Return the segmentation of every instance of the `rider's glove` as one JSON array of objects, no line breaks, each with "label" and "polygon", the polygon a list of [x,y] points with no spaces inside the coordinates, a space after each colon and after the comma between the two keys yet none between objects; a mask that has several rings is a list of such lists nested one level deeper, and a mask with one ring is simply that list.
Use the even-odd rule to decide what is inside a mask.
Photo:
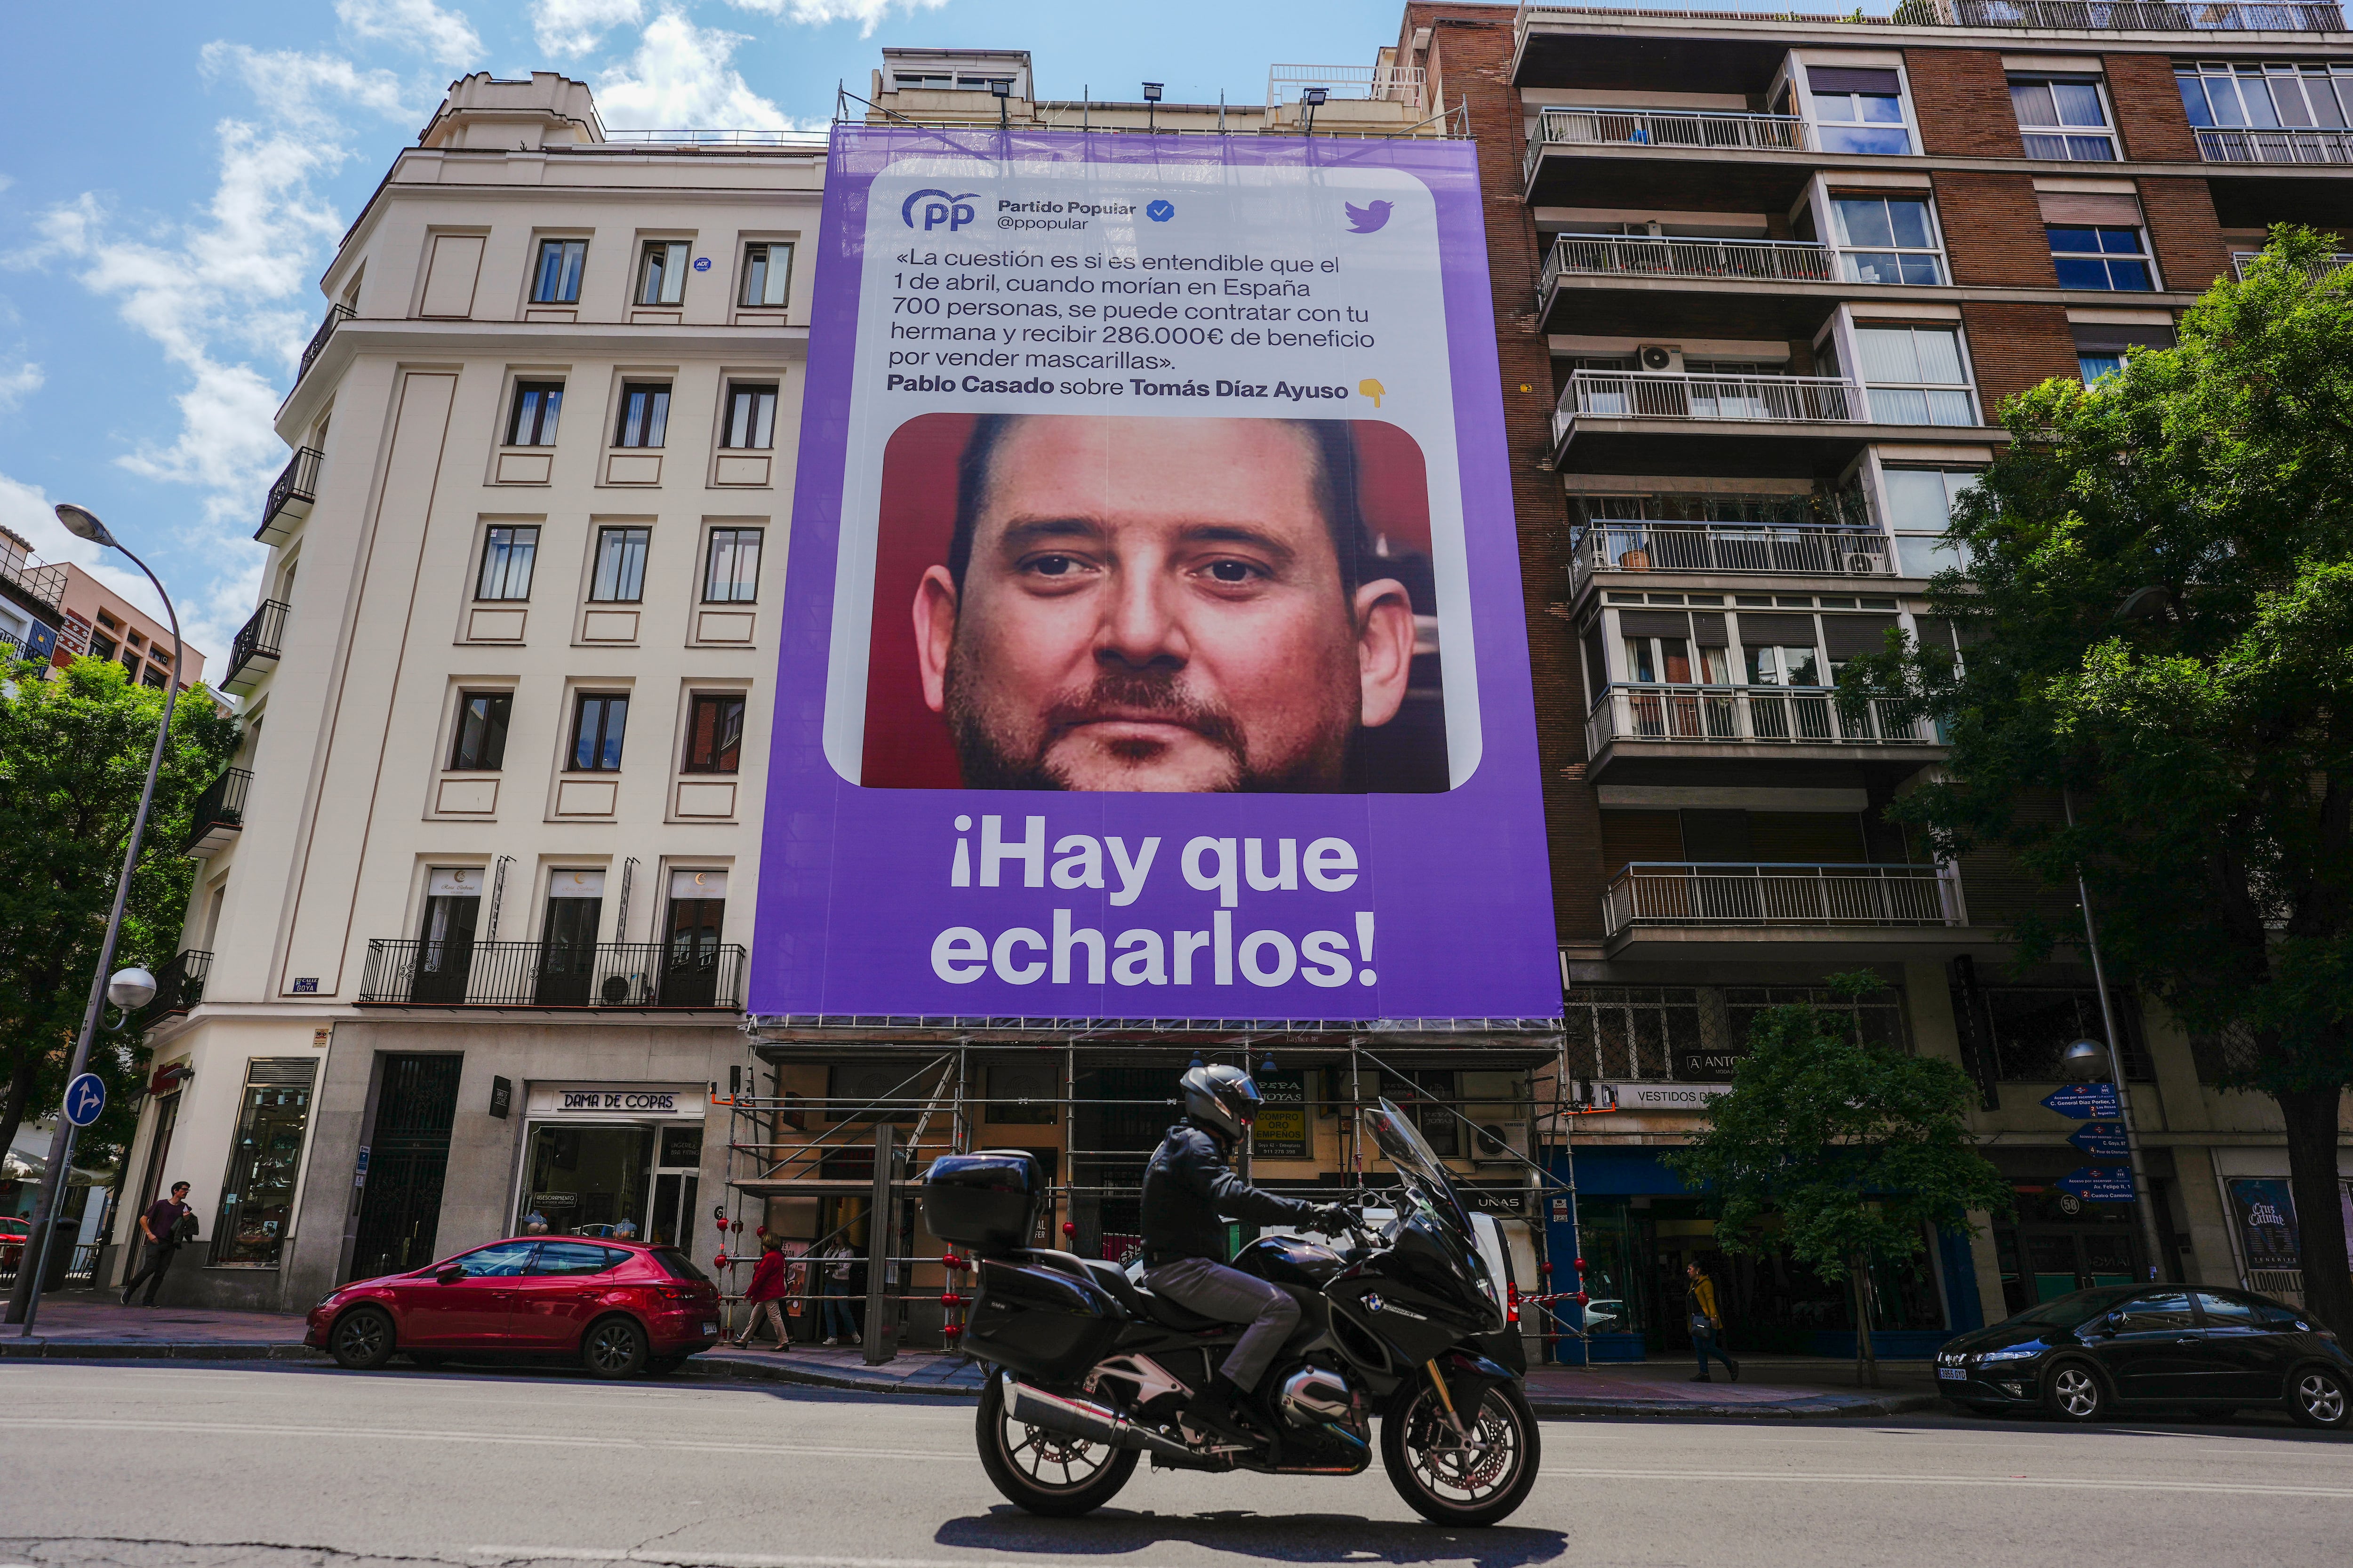
[{"label": "rider's glove", "polygon": [[1334,1205],[1323,1207],[1316,1215],[1316,1228],[1326,1236],[1339,1236],[1347,1234],[1356,1225],[1356,1212],[1345,1205]]}]

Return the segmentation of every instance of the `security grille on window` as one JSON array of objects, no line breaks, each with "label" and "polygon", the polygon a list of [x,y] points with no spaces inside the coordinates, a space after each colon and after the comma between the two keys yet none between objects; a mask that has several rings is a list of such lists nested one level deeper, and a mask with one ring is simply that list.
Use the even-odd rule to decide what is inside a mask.
[{"label": "security grille on window", "polygon": [[517,385],[505,444],[514,447],[548,447],[555,444],[564,387],[563,382],[520,381]]},{"label": "security grille on window", "polygon": [[1962,362],[1957,331],[1952,328],[1905,327],[1857,327],[1854,335],[1873,421],[1888,424],[1968,426],[1975,423],[1974,409]]},{"label": "security grille on window", "polygon": [[522,601],[529,598],[539,528],[534,525],[501,525],[487,528],[476,595],[478,600]]},{"label": "security grille on window", "polygon": [[2345,128],[2353,122],[2353,61],[2267,62],[2259,65],[2212,61],[2176,64],[2177,81],[2189,122],[2193,127],[2266,129],[2279,127]]},{"label": "security grille on window", "polygon": [[665,446],[667,419],[670,402],[670,386],[667,384],[624,384],[614,445],[623,448],[659,447]]},{"label": "security grille on window", "polygon": [[534,275],[532,302],[538,304],[577,304],[588,242],[578,239],[544,239],[540,242],[538,261]]},{"label": "security grille on window", "polygon": [[754,243],[746,247],[743,305],[748,308],[782,308],[787,304],[793,246],[780,243]]},{"label": "security grille on window", "polygon": [[[2041,1083],[2060,1081],[2059,1055],[2074,1039],[2105,1040],[2097,990],[2052,987],[1984,987],[1971,994],[1957,985],[1952,993],[1961,1024],[1989,1050],[1994,1075],[2000,1081]],[[2127,993],[2115,992],[2110,1000],[2123,1036],[2120,1053],[2128,1080],[2147,1080],[2154,1074],[2140,1032],[2138,1015]]]},{"label": "security grille on window", "polygon": [[2154,288],[2153,273],[2140,228],[2128,226],[2048,226],[2047,232],[2059,286],[2067,289],[2147,292]]},{"label": "security grille on window", "polygon": [[1571,1080],[1728,1082],[1746,1050],[1749,1028],[1765,1009],[1800,1002],[1810,1004],[1866,1044],[1908,1050],[1901,992],[1890,989],[1853,1002],[1823,991],[1799,987],[1678,987],[1579,986],[1567,992],[1564,1007],[1565,1068]]},{"label": "security grille on window", "polygon": [[691,258],[691,242],[656,241],[646,244],[641,267],[636,303],[645,306],[681,304]]},{"label": "security grille on window", "polygon": [[703,694],[691,699],[688,740],[683,773],[731,774],[738,773],[746,700],[742,694]]},{"label": "security grille on window", "polygon": [[1981,476],[1977,470],[1888,468],[1882,473],[1901,575],[1927,578],[1961,563],[1958,552],[1947,536],[1952,510],[1960,496],[1977,485]]},{"label": "security grille on window", "polygon": [[448,765],[449,771],[494,772],[501,770],[513,697],[508,692],[462,692]]},{"label": "security grille on window", "polygon": [[1828,153],[1902,155],[1913,151],[1903,111],[1899,74],[1894,69],[1810,67],[1805,68],[1821,150]]},{"label": "security grille on window", "polygon": [[643,527],[608,527],[598,530],[595,569],[590,595],[591,601],[631,603],[641,601],[649,530]]},{"label": "security grille on window", "polygon": [[576,698],[572,752],[568,772],[604,772],[619,771],[629,700],[627,694],[582,692]]},{"label": "security grille on window", "polygon": [[2028,158],[2070,161],[2114,162],[2118,157],[2097,80],[2092,78],[2010,79],[2009,89]]},{"label": "security grille on window", "polygon": [[775,415],[778,391],[775,384],[730,384],[721,446],[732,449],[772,449]]},{"label": "security grille on window", "polygon": [[703,598],[706,603],[748,603],[755,601],[763,530],[755,528],[717,528],[711,531]]},{"label": "security grille on window", "polygon": [[1926,198],[1839,195],[1831,198],[1835,234],[1841,249],[1842,274],[1847,280],[1872,283],[1938,285],[1943,282],[1941,254]]}]

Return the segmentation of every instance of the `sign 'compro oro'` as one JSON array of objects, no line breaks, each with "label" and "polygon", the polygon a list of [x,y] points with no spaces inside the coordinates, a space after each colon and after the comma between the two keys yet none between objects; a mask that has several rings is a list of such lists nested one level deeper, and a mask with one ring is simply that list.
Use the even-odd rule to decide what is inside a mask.
[{"label": "sign 'compro oro'", "polygon": [[820,239],[751,989],[754,1014],[1327,1020],[1555,1016],[1560,1010],[1524,622],[1477,177],[1468,142],[837,130]]}]

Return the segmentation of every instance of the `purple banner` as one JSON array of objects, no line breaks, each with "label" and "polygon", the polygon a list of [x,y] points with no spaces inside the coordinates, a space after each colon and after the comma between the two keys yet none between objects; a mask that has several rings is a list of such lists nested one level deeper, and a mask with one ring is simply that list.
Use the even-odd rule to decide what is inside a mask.
[{"label": "purple banner", "polygon": [[852,129],[835,132],[819,243],[751,979],[755,1016],[1352,1020],[1556,1017],[1561,998],[1480,192],[1469,142]]}]

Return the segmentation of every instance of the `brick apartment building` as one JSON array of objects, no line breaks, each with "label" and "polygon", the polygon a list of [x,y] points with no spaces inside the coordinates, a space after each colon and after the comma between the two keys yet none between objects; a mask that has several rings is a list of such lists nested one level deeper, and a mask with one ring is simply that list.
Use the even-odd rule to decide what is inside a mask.
[{"label": "brick apartment building", "polygon": [[[1393,58],[1479,139],[1548,810],[1573,1092],[1594,1110],[1570,1121],[1597,1354],[1679,1349],[1682,1263],[1715,1248],[1696,1199],[1657,1163],[1729,1070],[1754,1011],[1866,964],[1890,983],[1857,1016],[1864,1032],[1961,1062],[1980,1088],[1976,1126],[2019,1204],[1975,1241],[1938,1237],[1919,1268],[1878,1279],[1883,1349],[1912,1349],[2078,1285],[2131,1279],[2148,1263],[2129,1205],[2085,1202],[2054,1184],[2086,1162],[2065,1140],[2075,1125],[2042,1108],[2065,1041],[2104,1033],[2087,967],[2012,968],[2003,931],[2026,905],[2073,906],[1990,854],[1940,866],[1883,810],[1944,753],[1930,729],[1843,720],[1827,692],[1841,662],[1899,626],[1926,640],[1952,635],[1924,610],[1951,500],[2002,446],[2001,400],[2046,378],[2112,373],[2128,346],[2170,344],[2179,313],[2283,220],[2342,230],[2353,214],[2353,36],[2336,6],[1915,3],[1894,19],[1409,3]],[[2295,1290],[2278,1238],[2239,1224],[2240,1209],[2286,1171],[2271,1102],[2214,1091],[2202,1053],[2151,1004],[2121,998],[2128,1079],[2158,1202],[2162,1277]],[[1825,1351],[1852,1341],[1839,1293],[1787,1269],[1732,1263],[1736,1344]]]}]

